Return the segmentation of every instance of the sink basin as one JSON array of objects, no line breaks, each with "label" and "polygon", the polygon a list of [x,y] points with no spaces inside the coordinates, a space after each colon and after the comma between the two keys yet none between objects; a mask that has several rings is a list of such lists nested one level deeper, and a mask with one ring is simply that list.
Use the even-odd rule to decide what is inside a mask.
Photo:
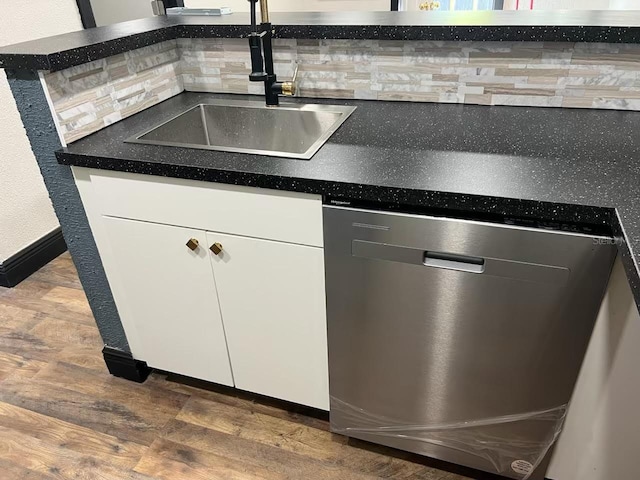
[{"label": "sink basin", "polygon": [[316,104],[283,104],[277,107],[266,107],[263,102],[219,100],[197,105],[158,126],[127,139],[128,143],[138,143],[256,154],[304,159],[310,159],[357,107]]}]

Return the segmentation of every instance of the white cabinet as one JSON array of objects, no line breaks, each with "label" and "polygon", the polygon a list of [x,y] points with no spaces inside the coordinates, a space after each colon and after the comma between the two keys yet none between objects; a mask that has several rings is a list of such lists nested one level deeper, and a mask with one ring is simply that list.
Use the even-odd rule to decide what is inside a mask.
[{"label": "white cabinet", "polygon": [[327,340],[326,336],[323,250],[319,248],[216,233],[207,233],[208,244],[220,243],[224,250],[218,255],[211,253],[235,383],[238,388],[328,410]]},{"label": "white cabinet", "polygon": [[[124,298],[117,299],[121,316],[126,317],[136,332],[141,344],[136,355],[153,367],[226,385],[233,385],[231,370],[214,278],[211,271],[205,233],[197,230],[110,217],[103,217],[116,271],[110,273],[110,282],[117,281]],[[193,251],[185,244],[193,238],[201,245]]]},{"label": "white cabinet", "polygon": [[[74,174],[133,355],[153,367],[327,410],[329,406],[322,222],[322,204],[319,196],[87,169],[73,167]],[[222,244],[222,253],[217,255],[208,248],[215,242]],[[190,238],[198,240],[199,247],[193,251],[185,245]]]},{"label": "white cabinet", "polygon": [[637,460],[640,442],[640,416],[637,412],[640,404],[640,376],[637,369],[640,364],[640,317],[620,256],[614,265],[611,277],[573,394],[562,432],[558,439],[546,477],[555,480],[630,480],[640,478]]}]

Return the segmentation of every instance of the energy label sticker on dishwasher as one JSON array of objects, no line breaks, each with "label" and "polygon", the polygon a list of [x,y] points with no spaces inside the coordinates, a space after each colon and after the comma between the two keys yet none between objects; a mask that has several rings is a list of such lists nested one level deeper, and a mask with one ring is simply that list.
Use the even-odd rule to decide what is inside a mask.
[{"label": "energy label sticker on dishwasher", "polygon": [[525,475],[531,473],[533,469],[533,465],[529,462],[524,460],[514,460],[511,465],[512,470],[516,473]]}]

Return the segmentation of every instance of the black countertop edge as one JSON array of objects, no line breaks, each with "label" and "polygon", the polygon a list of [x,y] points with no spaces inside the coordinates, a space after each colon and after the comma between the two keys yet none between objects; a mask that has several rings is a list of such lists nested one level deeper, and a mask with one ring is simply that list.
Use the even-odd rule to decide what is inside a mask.
[{"label": "black countertop edge", "polygon": [[73,166],[184,179],[322,195],[326,197],[345,199],[356,199],[360,202],[370,202],[375,204],[422,208],[454,217],[492,220],[512,218],[522,220],[548,221],[550,225],[565,223],[588,226],[607,235],[619,237],[624,235],[614,208],[490,196],[373,185],[281,176],[250,172],[235,171],[189,166],[162,164],[115,158],[77,154],[61,149],[55,153],[59,164]]},{"label": "black countertop edge", "polygon": [[618,251],[626,273],[628,281],[638,309],[640,310],[640,266],[634,257],[633,253],[630,251],[629,238],[624,228],[623,223],[619,216],[619,212],[615,211],[615,218],[610,219],[613,230],[614,237]]},{"label": "black countertop edge", "polygon": [[[519,41],[640,43],[640,11],[571,11],[555,12],[533,11],[494,11],[472,14],[468,12],[377,12],[273,13],[272,18],[277,37],[303,39],[436,40],[447,41]],[[237,38],[246,36],[249,31],[249,14],[237,13],[221,17],[152,17],[50,37],[0,48],[0,68],[19,70],[59,70],[174,38]]]},{"label": "black countertop edge", "polygon": [[[276,38],[303,39],[407,40],[444,41],[522,41],[624,43],[640,43],[640,27],[598,27],[572,26],[558,27],[536,26],[503,27],[474,25],[466,26],[431,26],[427,27],[391,25],[344,26],[340,25],[324,26],[308,26],[284,24],[276,26]],[[177,38],[188,38],[243,37],[248,33],[249,29],[242,25],[230,26],[192,25],[182,25],[177,27]]]},{"label": "black countertop edge", "polygon": [[[530,218],[534,219],[564,222],[572,222],[596,226],[611,226],[612,221],[617,219],[614,208],[540,201],[469,194],[414,189],[280,176],[251,172],[235,171],[189,166],[161,164],[121,158],[110,158],[102,156],[89,156],[70,152],[63,148],[55,152],[59,164],[105,170],[147,174],[157,176],[290,191],[375,202],[438,209],[467,211],[477,202],[483,205],[483,209],[473,211],[489,215],[510,216],[525,218],[522,214],[523,206],[532,211]],[[553,215],[545,215],[545,211],[553,211]]]}]

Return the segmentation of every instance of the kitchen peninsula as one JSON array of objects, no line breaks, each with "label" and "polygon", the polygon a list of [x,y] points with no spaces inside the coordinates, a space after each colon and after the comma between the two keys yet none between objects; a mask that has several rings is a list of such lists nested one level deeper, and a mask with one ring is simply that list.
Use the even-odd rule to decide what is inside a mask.
[{"label": "kitchen peninsula", "polygon": [[[132,293],[115,275],[130,244],[113,240],[104,225],[118,223],[124,238],[140,238],[128,221],[145,221],[160,226],[179,225],[195,240],[194,259],[211,244],[233,245],[230,233],[270,240],[263,253],[292,244],[300,262],[314,267],[295,281],[304,287],[293,300],[317,307],[310,317],[315,334],[299,344],[296,351],[311,358],[304,373],[324,374],[320,359],[325,349],[322,263],[322,202],[558,231],[595,235],[615,245],[621,262],[613,269],[618,287],[624,270],[636,303],[640,306],[640,138],[636,135],[640,128],[640,12],[607,13],[597,21],[582,11],[552,19],[541,13],[493,12],[479,25],[467,16],[451,13],[421,16],[385,12],[366,15],[274,14],[276,72],[281,79],[292,76],[295,62],[299,65],[299,94],[305,102],[357,107],[350,117],[309,160],[128,143],[128,138],[209,100],[251,101],[263,86],[249,85],[248,16],[236,14],[221,18],[151,18],[0,49],[0,66],[4,67],[63,230],[106,345],[105,357],[112,368],[130,364],[144,378],[145,360],[158,369],[190,371],[191,365],[171,368],[142,355],[149,335],[162,345],[162,332],[145,332],[131,319],[147,307],[125,298]],[[593,444],[579,442],[589,414],[584,401],[574,400],[548,476],[556,480],[570,480],[577,450],[585,456]],[[289,400],[327,409],[326,384],[289,392]],[[223,271],[222,261],[215,279],[222,303],[233,296],[243,276]],[[195,372],[192,376],[233,385],[229,370],[215,377]],[[247,335],[247,330],[226,333],[231,355],[240,358],[243,341],[234,347],[229,335]],[[233,374],[243,371],[250,375],[253,367],[238,361]],[[230,223],[224,228],[207,223],[212,216]],[[275,397],[268,384],[252,389]],[[159,264],[155,279],[174,266]],[[594,385],[578,378],[578,385],[590,392]],[[242,220],[241,207],[255,214]],[[126,262],[133,265],[137,257],[133,252]],[[290,346],[273,343],[282,352]],[[266,268],[259,278],[270,278]],[[257,244],[246,251],[260,252]]]}]

